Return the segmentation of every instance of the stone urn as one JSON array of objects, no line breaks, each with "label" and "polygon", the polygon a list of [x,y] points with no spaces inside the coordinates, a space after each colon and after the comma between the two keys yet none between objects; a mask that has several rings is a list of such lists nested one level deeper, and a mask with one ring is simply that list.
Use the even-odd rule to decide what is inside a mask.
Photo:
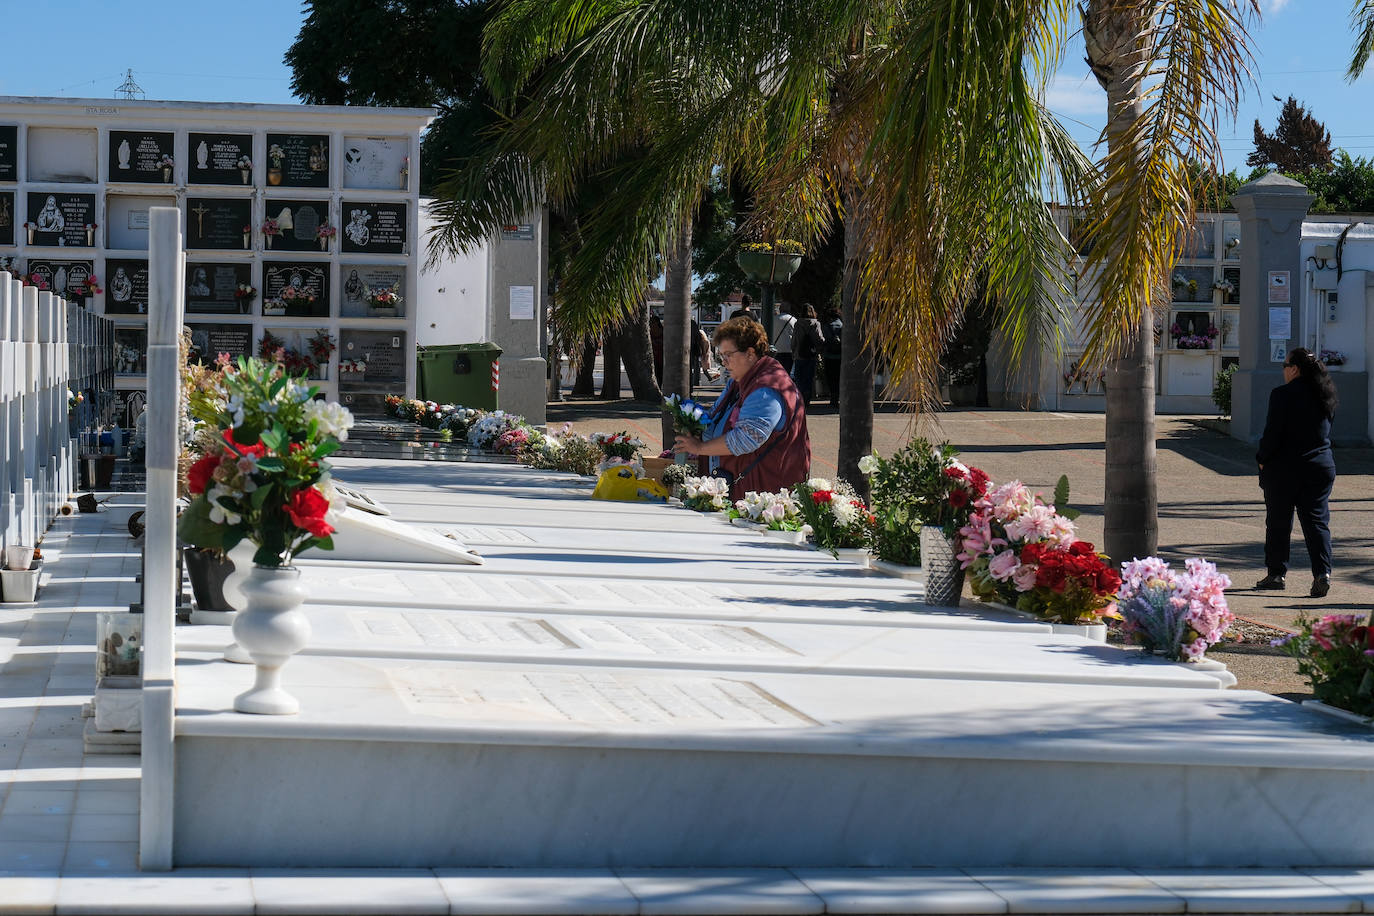
[{"label": "stone urn", "polygon": [[294,567],[268,567],[255,565],[239,586],[245,598],[245,607],[238,612],[231,627],[235,640],[252,659],[256,668],[254,686],[234,699],[234,710],[243,713],[273,715],[291,715],[299,712],[299,702],[281,686],[281,668],[308,643],[311,632],[309,621],[301,608],[307,593],[300,582],[300,570]]}]

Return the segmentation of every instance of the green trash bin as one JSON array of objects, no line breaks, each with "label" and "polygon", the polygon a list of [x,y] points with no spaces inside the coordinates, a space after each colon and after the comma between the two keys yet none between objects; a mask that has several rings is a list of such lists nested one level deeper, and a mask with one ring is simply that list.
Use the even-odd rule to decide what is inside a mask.
[{"label": "green trash bin", "polygon": [[498,409],[500,347],[491,342],[431,346],[417,349],[417,397],[421,399],[473,408],[492,410]]}]

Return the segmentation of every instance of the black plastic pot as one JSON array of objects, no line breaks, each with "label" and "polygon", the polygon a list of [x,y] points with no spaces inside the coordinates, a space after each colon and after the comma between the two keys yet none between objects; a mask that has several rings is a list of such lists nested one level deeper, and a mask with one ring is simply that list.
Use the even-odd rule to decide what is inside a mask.
[{"label": "black plastic pot", "polygon": [[196,606],[199,610],[230,612],[236,610],[228,604],[223,593],[223,585],[228,576],[235,568],[234,563],[227,558],[218,558],[213,551],[187,547],[182,551]]}]

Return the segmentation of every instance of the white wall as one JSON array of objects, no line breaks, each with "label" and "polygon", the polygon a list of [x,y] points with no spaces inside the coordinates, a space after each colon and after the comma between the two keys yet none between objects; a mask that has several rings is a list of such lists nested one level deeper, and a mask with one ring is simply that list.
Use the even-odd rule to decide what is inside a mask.
[{"label": "white wall", "polygon": [[[480,248],[430,268],[422,268],[418,280],[416,327],[416,343],[425,346],[479,342],[486,340],[488,335],[487,304],[488,246],[484,244]],[[420,215],[421,264],[425,263],[430,230],[434,223],[428,212],[429,199],[421,199]]]}]

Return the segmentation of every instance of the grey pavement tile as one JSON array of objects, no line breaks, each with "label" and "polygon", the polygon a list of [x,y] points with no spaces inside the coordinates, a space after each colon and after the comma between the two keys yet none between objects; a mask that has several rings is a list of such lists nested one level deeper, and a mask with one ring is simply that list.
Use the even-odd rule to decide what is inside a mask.
[{"label": "grey pavement tile", "polygon": [[823,913],[823,901],[785,869],[685,869],[616,869],[617,874],[640,902],[640,912],[646,916],[687,916],[704,913],[728,913],[744,916],[751,914],[792,914]]},{"label": "grey pavement tile", "polygon": [[138,814],[75,814],[71,821],[70,842],[134,842],[138,841],[139,819]]},{"label": "grey pavement tile", "polygon": [[1011,869],[990,869],[968,868],[963,872],[1006,901],[1008,913],[1177,913],[1185,912],[1185,900],[1139,875],[1124,869],[1053,869],[1043,868]]},{"label": "grey pavement tile", "polygon": [[9,842],[56,843],[66,842],[69,837],[71,814],[12,814],[4,813],[0,815],[0,838]]},{"label": "grey pavement tile", "polygon": [[[34,842],[4,839],[0,841],[0,873],[18,871],[49,870],[55,872],[59,869],[65,856],[67,847],[65,840],[60,842]],[[0,829],[0,836],[5,836],[4,832]]]},{"label": "grey pavement tile", "polygon": [[345,914],[448,914],[449,899],[431,871],[416,869],[250,869],[251,881],[258,914],[327,914],[334,916]]},{"label": "grey pavement tile", "polygon": [[113,875],[63,875],[57,894],[57,913],[62,914],[91,914],[173,916],[193,912],[199,916],[250,916],[255,910],[251,884],[246,869],[179,869],[172,872]]},{"label": "grey pavement tile", "polygon": [[436,877],[449,899],[452,914],[484,914],[488,916],[518,916],[529,912],[553,916],[591,914],[598,916],[637,916],[640,904],[620,879],[609,870],[549,870],[494,868],[435,869]]},{"label": "grey pavement tile", "polygon": [[1242,913],[1331,913],[1360,912],[1362,908],[1358,898],[1293,869],[1135,869],[1136,873],[1184,899],[1189,913],[1237,914]]},{"label": "grey pavement tile", "polygon": [[71,814],[75,811],[76,792],[72,790],[61,790],[48,788],[40,784],[23,784],[13,788],[5,805],[0,811],[0,815],[44,815]]},{"label": "grey pavement tile", "polygon": [[126,874],[136,872],[138,868],[138,843],[134,841],[115,842],[97,841],[87,842],[79,841],[74,837],[68,844],[62,866],[63,874]]},{"label": "grey pavement tile", "polygon": [[74,812],[79,815],[84,814],[133,814],[139,811],[140,796],[137,786],[127,789],[118,790],[98,789],[88,789],[84,786],[77,792]]},{"label": "grey pavement tile", "polygon": [[892,869],[882,868],[791,868],[792,873],[823,901],[827,913],[863,914],[999,914],[1007,912],[1006,901],[957,869],[935,868]]}]

